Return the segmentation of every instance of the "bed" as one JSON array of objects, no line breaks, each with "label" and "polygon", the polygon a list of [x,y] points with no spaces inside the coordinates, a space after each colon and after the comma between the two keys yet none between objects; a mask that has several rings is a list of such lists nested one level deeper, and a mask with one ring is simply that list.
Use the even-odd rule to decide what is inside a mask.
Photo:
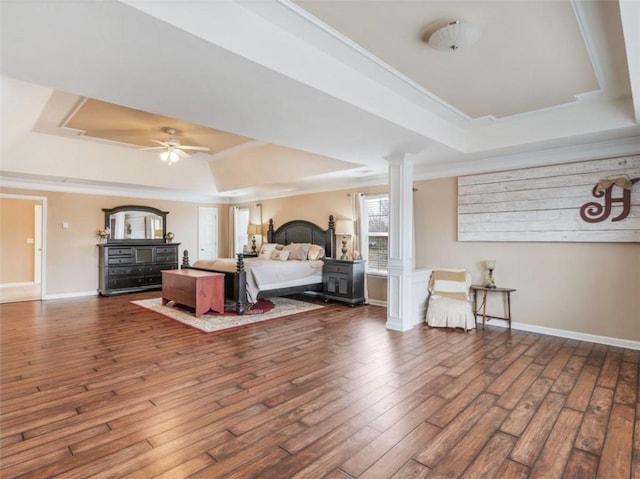
[{"label": "bed", "polygon": [[[187,251],[184,251],[182,268],[186,268],[225,273],[225,296],[234,299],[237,315],[243,315],[248,303],[254,303],[257,299],[278,296],[284,296],[309,291],[319,292],[323,289],[322,272],[322,259],[300,261],[296,260],[279,261],[263,255],[256,258],[245,258],[241,253],[235,258],[230,258],[207,261],[198,260],[191,266]],[[324,257],[332,257],[335,225],[333,215],[329,215],[327,230],[305,220],[296,220],[290,221],[275,229],[271,218],[268,223],[267,244],[283,245],[296,250],[296,245],[305,244],[317,245],[324,250]]]}]

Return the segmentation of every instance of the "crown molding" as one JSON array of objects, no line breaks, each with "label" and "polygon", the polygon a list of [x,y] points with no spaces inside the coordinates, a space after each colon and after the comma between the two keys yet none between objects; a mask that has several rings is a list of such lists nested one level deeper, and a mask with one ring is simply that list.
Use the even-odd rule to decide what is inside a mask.
[{"label": "crown molding", "polygon": [[231,198],[212,195],[197,194],[184,191],[169,191],[158,189],[143,189],[139,186],[119,186],[104,184],[81,184],[65,179],[60,180],[33,178],[19,178],[5,175],[0,172],[0,187],[37,191],[45,191],[110,196],[126,197],[146,199],[165,200],[198,203],[209,203],[224,204],[231,203]]},{"label": "crown molding", "polygon": [[594,43],[594,29],[589,23],[585,6],[579,0],[570,0],[582,38],[600,89],[574,95],[573,99],[564,103],[538,109],[501,117],[490,114],[474,118],[450,104],[412,79],[408,77],[349,38],[314,16],[295,3],[291,0],[277,0],[278,3],[360,56],[380,68],[387,74],[403,83],[430,103],[442,108],[459,120],[468,125],[480,125],[488,123],[508,121],[572,106],[583,102],[587,99],[599,98],[604,95],[607,84],[603,66]]},{"label": "crown molding", "polygon": [[605,158],[640,154],[640,135],[627,138],[595,143],[576,145],[536,151],[519,154],[489,157],[453,164],[445,163],[434,165],[424,165],[414,167],[414,180],[424,180],[474,174],[550,165]]},{"label": "crown molding", "polygon": [[[131,186],[100,184],[80,184],[66,179],[58,180],[39,178],[21,178],[4,175],[0,171],[0,187],[37,191],[51,191],[71,193],[151,199],[213,204],[234,204],[343,190],[353,190],[366,187],[384,186],[388,185],[388,175],[384,174],[361,178],[349,178],[339,181],[333,179],[303,187],[297,186],[292,189],[273,193],[254,192],[229,196],[196,194],[185,191],[171,191]],[[527,153],[479,158],[475,160],[457,163],[423,164],[414,166],[414,181],[416,181],[508,170],[605,158],[640,154],[640,135],[622,139],[542,150]]]},{"label": "crown molding", "polygon": [[388,64],[346,36],[336,30],[311,14],[290,0],[277,0],[279,4],[286,8],[325,33],[357,54],[362,58],[374,64],[412,89],[417,92],[427,100],[436,104],[451,113],[456,117],[468,122],[473,120],[470,116],[456,108]]},{"label": "crown molding", "polygon": [[635,118],[636,124],[640,124],[640,33],[640,3],[636,1],[626,0],[621,0],[619,4],[625,42],[626,46],[627,60],[630,82],[632,96],[635,113]]}]

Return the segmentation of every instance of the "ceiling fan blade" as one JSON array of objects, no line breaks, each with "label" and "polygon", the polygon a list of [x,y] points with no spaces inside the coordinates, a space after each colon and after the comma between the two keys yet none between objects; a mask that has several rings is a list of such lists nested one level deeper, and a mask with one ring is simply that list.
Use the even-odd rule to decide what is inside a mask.
[{"label": "ceiling fan blade", "polygon": [[179,157],[184,159],[185,158],[189,158],[190,156],[189,154],[181,150],[181,149],[176,148],[172,151],[175,151],[178,155]]},{"label": "ceiling fan blade", "polygon": [[159,146],[157,147],[149,147],[141,148],[137,149],[137,151],[141,151],[156,150],[164,150],[167,148]]},{"label": "ceiling fan blade", "polygon": [[210,151],[210,148],[206,147],[195,146],[191,146],[181,145],[180,148],[184,150],[204,151]]},{"label": "ceiling fan blade", "polygon": [[160,145],[165,148],[168,148],[173,145],[171,145],[165,142],[153,139],[148,139],[148,141],[154,142]]}]

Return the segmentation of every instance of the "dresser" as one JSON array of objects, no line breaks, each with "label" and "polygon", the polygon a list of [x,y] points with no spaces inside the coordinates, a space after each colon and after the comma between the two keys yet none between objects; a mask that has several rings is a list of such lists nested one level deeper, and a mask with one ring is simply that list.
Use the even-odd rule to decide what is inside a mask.
[{"label": "dresser", "polygon": [[351,305],[360,304],[365,302],[365,261],[361,260],[347,261],[325,258],[323,270],[323,295],[325,299],[329,299],[341,301]]},{"label": "dresser", "polygon": [[117,243],[99,244],[99,294],[105,296],[116,294],[156,289],[160,289],[162,285],[162,270],[178,269],[178,248],[180,243],[159,243],[155,244],[143,243],[132,243]]}]

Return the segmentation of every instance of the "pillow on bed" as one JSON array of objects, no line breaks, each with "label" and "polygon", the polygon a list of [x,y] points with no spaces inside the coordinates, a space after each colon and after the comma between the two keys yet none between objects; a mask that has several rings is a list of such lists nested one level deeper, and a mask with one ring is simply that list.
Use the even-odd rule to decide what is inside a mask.
[{"label": "pillow on bed", "polygon": [[271,259],[274,260],[287,261],[289,257],[290,253],[290,251],[281,250],[275,249],[277,250],[274,250],[271,256]]},{"label": "pillow on bed", "polygon": [[261,259],[270,259],[273,253],[276,249],[277,244],[268,243],[264,243],[261,247],[258,257]]},{"label": "pillow on bed", "polygon": [[292,243],[283,247],[283,251],[290,251],[289,258],[291,260],[298,260],[307,261],[309,249],[311,245],[310,243]]},{"label": "pillow on bed", "polygon": [[312,244],[311,243],[308,254],[308,259],[311,260],[318,260],[324,257],[325,253],[325,249],[318,245]]}]

